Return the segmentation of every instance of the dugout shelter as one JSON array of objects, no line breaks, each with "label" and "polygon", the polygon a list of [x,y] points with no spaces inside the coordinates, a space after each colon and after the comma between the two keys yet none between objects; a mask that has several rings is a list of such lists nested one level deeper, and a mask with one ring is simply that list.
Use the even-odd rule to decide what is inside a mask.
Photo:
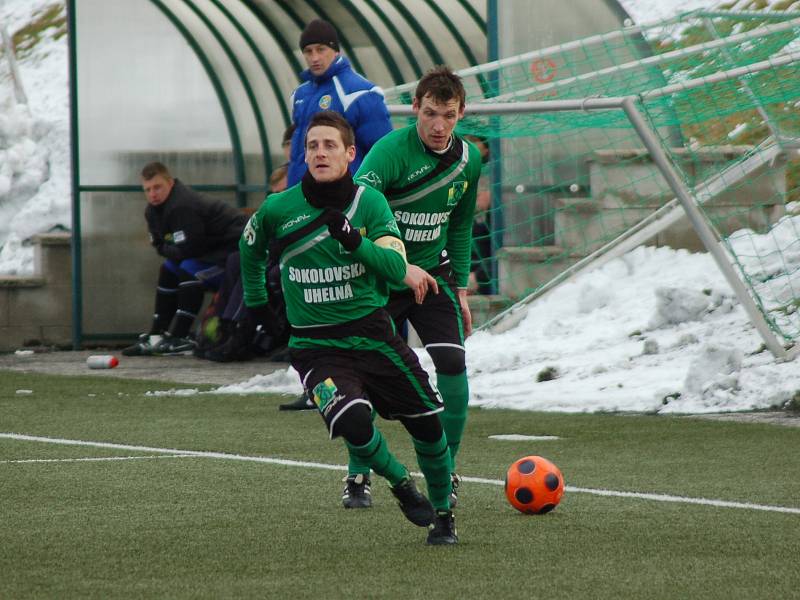
[{"label": "dugout shelter", "polygon": [[[178,178],[202,192],[225,199],[241,207],[256,207],[264,197],[270,172],[282,162],[281,137],[290,120],[288,99],[305,65],[297,41],[306,23],[317,16],[331,21],[339,31],[342,49],[356,70],[386,89],[417,80],[431,65],[447,64],[456,70],[624,26],[629,17],[615,0],[210,0],[67,0],[70,52],[73,183],[72,342],[76,348],[87,342],[125,339],[134,335],[150,320],[153,281],[159,260],[149,246],[143,217],[144,201],[137,176],[143,163],[162,160]],[[549,76],[546,62],[540,76]]]}]

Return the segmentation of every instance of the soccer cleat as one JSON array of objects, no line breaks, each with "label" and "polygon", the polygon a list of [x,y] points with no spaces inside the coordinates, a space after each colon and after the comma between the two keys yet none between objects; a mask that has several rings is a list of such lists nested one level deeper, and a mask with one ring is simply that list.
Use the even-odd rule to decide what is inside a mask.
[{"label": "soccer cleat", "polygon": [[295,400],[291,402],[279,405],[279,410],[283,411],[316,410],[317,408],[316,404],[304,393]]},{"label": "soccer cleat", "polygon": [[419,492],[412,478],[409,476],[404,479],[398,484],[390,489],[397,500],[400,508],[407,519],[416,525],[423,527],[430,525],[434,519],[434,509],[427,497]]},{"label": "soccer cleat", "polygon": [[458,540],[453,511],[437,510],[433,522],[429,528],[427,543],[431,545],[449,545],[456,544]]},{"label": "soccer cleat", "polygon": [[461,479],[456,473],[451,473],[451,479],[452,489],[448,499],[449,501],[449,505],[451,510],[457,506],[458,500],[458,496],[457,489],[460,485]]},{"label": "soccer cleat", "polygon": [[159,335],[153,335],[145,333],[140,335],[136,343],[130,346],[124,348],[121,352],[123,356],[149,356],[153,355],[154,347],[161,341],[162,337]]},{"label": "soccer cleat", "polygon": [[370,508],[372,505],[371,491],[370,486],[371,482],[369,476],[360,473],[353,475],[348,475],[344,480],[346,483],[342,497],[342,503],[345,508]]},{"label": "soccer cleat", "polygon": [[180,355],[191,354],[196,346],[196,342],[188,338],[174,337],[166,332],[160,342],[154,346],[152,354],[158,356]]}]

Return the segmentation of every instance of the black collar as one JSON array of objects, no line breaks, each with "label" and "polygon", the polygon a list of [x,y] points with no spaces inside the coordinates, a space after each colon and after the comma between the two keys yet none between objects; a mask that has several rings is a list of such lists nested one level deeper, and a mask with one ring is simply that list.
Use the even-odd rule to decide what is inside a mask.
[{"label": "black collar", "polygon": [[302,192],[308,203],[317,208],[334,208],[338,210],[342,210],[354,199],[357,187],[354,183],[349,171],[341,178],[337,180],[329,182],[317,182],[307,170],[301,181]]}]

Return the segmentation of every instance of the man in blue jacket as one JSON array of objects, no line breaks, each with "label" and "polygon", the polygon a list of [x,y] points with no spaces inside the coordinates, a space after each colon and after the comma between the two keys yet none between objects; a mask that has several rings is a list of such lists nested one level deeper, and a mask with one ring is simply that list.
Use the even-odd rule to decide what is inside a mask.
[{"label": "man in blue jacket", "polygon": [[[313,115],[322,110],[331,110],[342,114],[354,129],[356,153],[355,159],[349,166],[351,174],[355,173],[369,150],[379,139],[393,130],[381,88],[353,71],[349,61],[339,53],[339,39],[335,28],[327,21],[316,19],[309,23],[300,36],[299,44],[308,67],[300,76],[304,82],[293,92],[291,99],[293,124],[295,128],[291,140],[287,186],[291,187],[302,180],[307,171],[305,159],[305,140],[307,127]],[[296,400],[279,406],[281,410],[316,410],[316,405],[303,394]]]},{"label": "man in blue jacket", "polygon": [[304,145],[307,126],[312,116],[321,110],[333,110],[343,115],[355,131],[356,156],[350,167],[351,173],[355,173],[365,155],[376,141],[392,130],[392,126],[381,88],[353,71],[348,59],[340,54],[338,34],[332,24],[320,19],[315,19],[309,23],[302,33],[299,44],[308,67],[300,76],[303,82],[294,92],[291,98],[293,123],[296,127],[292,139],[287,183],[289,187],[298,183],[306,172]]}]

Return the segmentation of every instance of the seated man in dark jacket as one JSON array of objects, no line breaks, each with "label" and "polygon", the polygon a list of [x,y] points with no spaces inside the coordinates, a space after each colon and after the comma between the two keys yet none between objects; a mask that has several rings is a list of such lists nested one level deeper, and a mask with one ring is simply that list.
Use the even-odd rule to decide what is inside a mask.
[{"label": "seated man in dark jacket", "polygon": [[194,348],[194,341],[189,338],[189,331],[201,307],[205,289],[217,289],[221,281],[227,256],[238,249],[238,242],[247,219],[244,213],[223,201],[213,201],[203,197],[171,176],[167,168],[158,161],[146,164],[141,173],[142,184],[148,203],[145,214],[152,245],[165,260],[160,268],[155,299],[155,310],[150,332],[141,335],[137,343],[124,349],[122,353],[127,356],[148,355],[165,355],[189,352]]}]

